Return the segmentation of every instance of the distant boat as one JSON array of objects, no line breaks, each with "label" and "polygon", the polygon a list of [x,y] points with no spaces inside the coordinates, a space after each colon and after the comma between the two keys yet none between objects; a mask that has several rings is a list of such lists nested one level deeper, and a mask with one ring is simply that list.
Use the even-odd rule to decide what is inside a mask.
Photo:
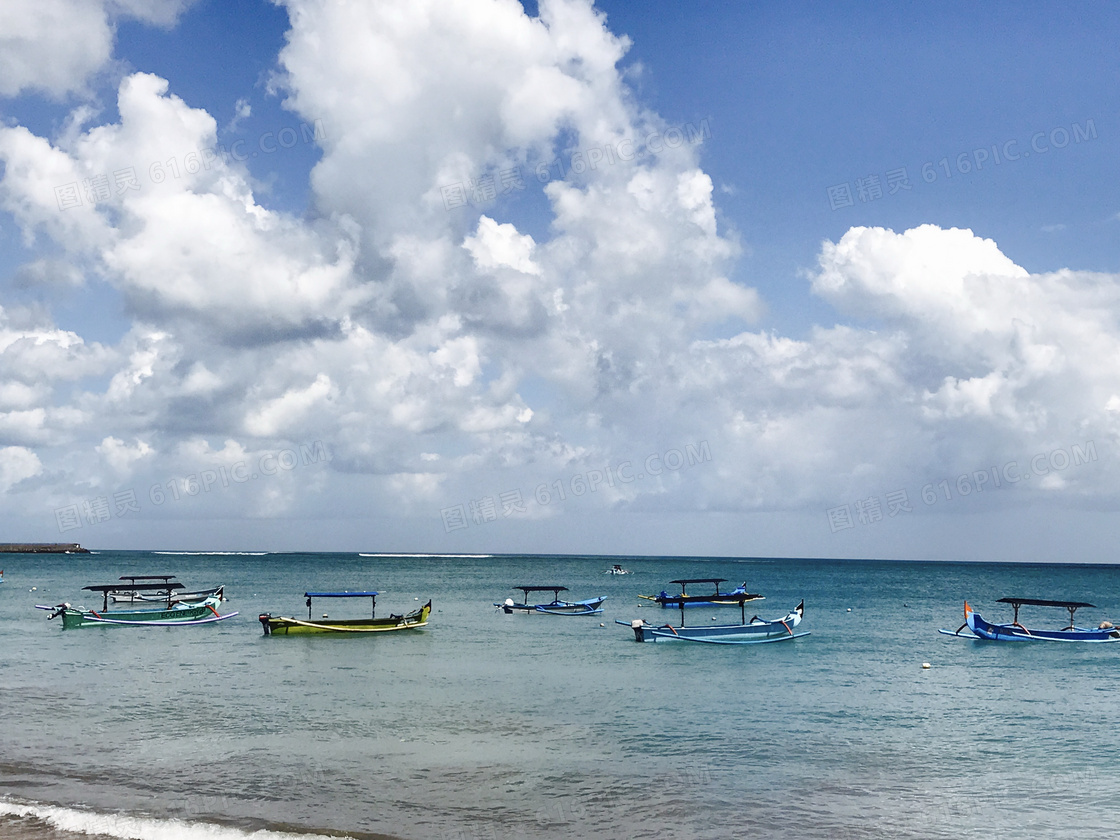
[{"label": "distant boat", "polygon": [[[568,591],[567,587],[547,585],[539,586],[513,586],[512,588],[524,592],[524,601],[519,603],[508,597],[503,603],[493,605],[508,614],[518,611],[529,613],[542,613],[560,615],[590,615],[602,613],[601,605],[607,598],[603,596],[577,601],[568,601],[559,599],[559,593]],[[534,592],[553,592],[552,602],[529,604],[529,595]]]},{"label": "distant boat", "polygon": [[620,564],[614,564],[612,568],[605,571],[605,573],[615,575],[621,575],[632,574],[632,572],[623,568]]},{"label": "distant boat", "polygon": [[[332,592],[304,592],[309,615],[306,621],[292,617],[274,616],[269,613],[263,613],[258,616],[266,635],[371,633],[415,629],[426,626],[432,607],[431,600],[418,609],[408,613],[380,618],[375,617],[376,597],[379,593],[375,591],[336,591]],[[312,620],[312,602],[314,598],[366,598],[371,598],[371,616],[367,618],[345,619],[329,619],[326,615],[320,620]]]},{"label": "distant boat", "polygon": [[[1013,622],[1006,624],[994,624],[987,621],[965,601],[964,608],[965,623],[955,631],[940,629],[941,634],[996,641],[1047,641],[1104,643],[1120,641],[1120,630],[1107,621],[1103,622],[1096,628],[1080,628],[1074,625],[1074,614],[1080,608],[1096,608],[1091,603],[1008,597],[999,599],[996,603],[1007,603],[1013,606]],[[1027,628],[1018,621],[1019,608],[1024,605],[1065,608],[1069,613],[1069,625],[1059,630],[1050,630]],[[965,636],[960,632],[967,627],[973,636]]]},{"label": "distant boat", "polygon": [[[37,609],[51,611],[48,621],[61,616],[63,629],[73,629],[85,627],[111,625],[152,626],[179,626],[212,623],[236,616],[237,612],[221,615],[217,609],[221,602],[219,598],[211,596],[200,601],[180,602],[174,599],[177,591],[183,585],[165,582],[97,585],[83,587],[83,590],[103,594],[103,603],[101,611],[80,607],[74,608],[68,602],[54,606],[36,605]],[[147,607],[139,609],[109,609],[110,592],[130,590],[135,592],[160,593],[163,607]]]},{"label": "distant boat", "polygon": [[[653,601],[665,608],[676,608],[700,606],[736,606],[746,601],[761,600],[765,596],[755,593],[749,593],[746,588],[746,583],[729,592],[719,592],[719,585],[727,579],[681,579],[670,582],[681,586],[680,595],[671,595],[664,590],[656,596],[641,595],[637,597],[647,600]],[[714,592],[700,595],[686,593],[686,587],[696,584],[714,584]]]},{"label": "distant boat", "polygon": [[[738,624],[704,625],[693,627],[684,626],[684,612],[682,604],[680,628],[670,624],[654,625],[640,619],[628,622],[616,620],[616,624],[629,627],[633,631],[636,642],[678,641],[730,645],[754,644],[787,641],[808,636],[808,632],[795,632],[804,615],[804,604],[803,599],[791,612],[780,618],[766,620],[754,615],[748,622],[744,609],[742,621]],[[749,600],[741,595],[738,605],[742,606]]]}]

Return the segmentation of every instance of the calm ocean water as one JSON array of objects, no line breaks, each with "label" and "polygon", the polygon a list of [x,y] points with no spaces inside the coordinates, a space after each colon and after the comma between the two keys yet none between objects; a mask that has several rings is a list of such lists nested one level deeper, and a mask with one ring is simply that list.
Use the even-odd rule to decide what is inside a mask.
[{"label": "calm ocean water", "polygon": [[[957,628],[966,596],[987,618],[1010,619],[998,598],[1009,595],[1091,601],[1081,623],[1120,619],[1120,567],[681,558],[370,556],[351,554],[200,554],[104,552],[85,556],[0,556],[7,580],[0,588],[0,839],[9,840],[100,838],[255,840],[332,835],[463,840],[521,837],[828,838],[1092,837],[1120,825],[1120,790],[1111,771],[1120,753],[1119,645],[987,644],[939,636],[937,627]],[[760,646],[637,644],[613,619],[666,618],[671,612],[641,606],[637,594],[655,594],[678,577],[722,577],[767,595],[747,608],[768,618],[781,615],[805,598],[807,639]],[[172,574],[193,589],[224,583],[238,617],[218,624],[183,628],[98,628],[64,631],[33,604],[88,603],[80,587],[132,574]],[[305,589],[378,588],[378,615],[434,604],[430,626],[424,631],[358,638],[264,637],[255,616],[263,611],[299,616]],[[491,607],[522,583],[567,584],[572,598],[608,595],[602,617],[505,616]],[[1023,608],[1028,623],[1058,627],[1064,612]],[[690,610],[689,623],[731,612]],[[635,572],[625,577],[604,574],[615,561]],[[316,611],[346,612],[340,604],[316,601]]]}]

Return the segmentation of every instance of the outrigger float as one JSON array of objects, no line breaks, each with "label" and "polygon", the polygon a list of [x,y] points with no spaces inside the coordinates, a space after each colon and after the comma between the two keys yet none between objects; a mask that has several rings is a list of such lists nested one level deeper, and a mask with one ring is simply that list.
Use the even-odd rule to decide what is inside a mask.
[{"label": "outrigger float", "polygon": [[[607,598],[603,596],[577,601],[567,601],[559,599],[559,593],[568,591],[566,586],[516,586],[511,588],[524,592],[524,601],[520,603],[516,602],[511,598],[507,598],[503,603],[493,605],[509,615],[517,611],[529,613],[540,613],[569,616],[574,615],[592,615],[602,613],[601,605]],[[529,595],[534,592],[553,592],[552,602],[533,604],[529,603]]]},{"label": "outrigger float", "polygon": [[[432,607],[431,599],[419,609],[405,614],[375,618],[377,591],[339,591],[335,592],[304,592],[309,615],[306,621],[292,617],[273,616],[269,613],[263,613],[258,616],[266,635],[316,634],[327,633],[362,633],[383,632],[421,628],[427,624]],[[366,598],[371,599],[371,614],[370,618],[346,619],[329,619],[325,614],[321,620],[312,621],[312,602],[314,598]]]},{"label": "outrigger float", "polygon": [[745,603],[758,597],[747,593],[736,597],[742,612],[741,623],[736,625],[713,625],[693,627],[685,627],[685,603],[676,604],[681,610],[681,624],[678,628],[670,624],[653,625],[640,618],[628,623],[617,619],[616,624],[632,628],[636,642],[684,641],[715,644],[751,644],[786,641],[808,636],[809,632],[795,632],[804,616],[804,604],[803,600],[789,613],[783,617],[771,620],[760,619],[756,614],[748,621],[745,616]]},{"label": "outrigger float", "polygon": [[[61,616],[63,629],[110,625],[151,626],[180,626],[212,623],[234,617],[237,611],[222,615],[217,611],[222,599],[211,595],[200,600],[180,601],[176,593],[185,587],[180,583],[165,581],[161,583],[138,583],[85,586],[83,590],[103,594],[102,611],[80,607],[74,608],[68,602],[54,606],[36,605],[37,609],[51,611],[48,621]],[[109,600],[111,592],[134,592],[160,596],[159,600],[167,602],[163,607],[150,607],[138,609],[109,609]]]},{"label": "outrigger float", "polygon": [[[671,583],[681,585],[680,595],[669,595],[664,589],[657,596],[639,595],[639,598],[655,602],[664,608],[679,608],[699,606],[732,606],[739,605],[747,601],[760,600],[765,596],[754,593],[749,593],[746,588],[746,583],[730,592],[721,593],[718,586],[727,579],[683,579],[671,581]],[[685,588],[695,584],[714,584],[714,593],[688,595]]]},{"label": "outrigger float", "polygon": [[[1013,606],[1013,621],[1008,624],[993,624],[987,621],[965,601],[964,612],[965,622],[955,631],[939,628],[939,633],[951,636],[997,641],[1044,641],[1106,643],[1120,641],[1120,630],[1108,621],[1102,621],[1096,629],[1076,627],[1074,623],[1074,613],[1081,608],[1096,608],[1091,604],[1084,602],[1060,601],[1012,597],[1000,598],[996,603],[1007,603]],[[1059,630],[1048,630],[1027,628],[1018,621],[1019,608],[1024,605],[1065,608],[1069,613],[1069,625]],[[972,632],[971,637],[960,632],[967,628]]]}]

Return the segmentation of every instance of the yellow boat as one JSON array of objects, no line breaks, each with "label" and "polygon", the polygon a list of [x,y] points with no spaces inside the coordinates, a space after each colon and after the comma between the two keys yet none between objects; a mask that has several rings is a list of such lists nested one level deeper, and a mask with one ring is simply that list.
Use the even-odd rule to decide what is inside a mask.
[{"label": "yellow boat", "polygon": [[[274,616],[269,613],[263,613],[258,616],[266,635],[276,635],[324,633],[367,633],[414,629],[426,626],[432,607],[431,600],[415,611],[400,615],[391,614],[382,618],[375,617],[377,591],[343,591],[339,592],[305,592],[308,619],[304,620],[292,617]],[[371,600],[371,617],[355,619],[330,619],[312,620],[312,598],[351,598],[368,596]]]}]

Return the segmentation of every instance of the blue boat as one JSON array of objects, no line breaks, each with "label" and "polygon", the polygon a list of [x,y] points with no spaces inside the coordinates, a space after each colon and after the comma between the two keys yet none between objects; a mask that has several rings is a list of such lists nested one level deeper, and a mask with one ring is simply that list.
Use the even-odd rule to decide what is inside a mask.
[{"label": "blue boat", "polygon": [[[1104,643],[1120,641],[1120,630],[1107,621],[1102,621],[1097,628],[1081,628],[1074,625],[1074,613],[1081,608],[1096,608],[1091,603],[1008,597],[999,599],[998,602],[1011,604],[1014,612],[1013,621],[1007,624],[994,624],[987,621],[965,601],[964,608],[965,623],[954,632],[940,628],[939,632],[946,635],[995,641],[1046,641]],[[1027,628],[1018,621],[1019,608],[1024,605],[1065,608],[1069,613],[1069,624],[1060,630],[1050,630]],[[966,628],[971,631],[972,637],[960,633]]]},{"label": "blue boat", "polygon": [[[647,600],[654,601],[664,608],[679,608],[699,606],[703,607],[720,606],[735,606],[745,601],[762,600],[763,596],[756,593],[749,593],[746,588],[746,583],[729,592],[719,592],[719,585],[727,579],[681,579],[670,582],[681,586],[680,595],[671,595],[663,590],[657,596],[641,595],[637,597]],[[694,584],[714,584],[714,592],[699,595],[686,593],[687,586]]]},{"label": "blue boat", "polygon": [[[563,586],[516,586],[511,588],[524,592],[524,601],[520,603],[516,602],[511,598],[507,598],[503,603],[493,605],[508,614],[518,611],[529,613],[542,613],[560,615],[592,615],[602,613],[601,604],[606,600],[605,596],[577,601],[567,601],[559,599],[559,593],[569,591]],[[529,595],[534,592],[553,592],[552,602],[529,604]]]},{"label": "blue boat", "polygon": [[[747,622],[744,610],[741,624],[713,625],[702,625],[695,627],[685,627],[683,610],[680,628],[668,624],[657,626],[640,619],[628,623],[617,619],[615,624],[630,627],[637,642],[682,641],[716,644],[751,644],[788,641],[810,635],[806,632],[796,632],[804,614],[804,604],[803,599],[791,612],[780,618],[767,620],[754,616]],[[740,607],[747,602],[747,597],[741,596]]]}]

